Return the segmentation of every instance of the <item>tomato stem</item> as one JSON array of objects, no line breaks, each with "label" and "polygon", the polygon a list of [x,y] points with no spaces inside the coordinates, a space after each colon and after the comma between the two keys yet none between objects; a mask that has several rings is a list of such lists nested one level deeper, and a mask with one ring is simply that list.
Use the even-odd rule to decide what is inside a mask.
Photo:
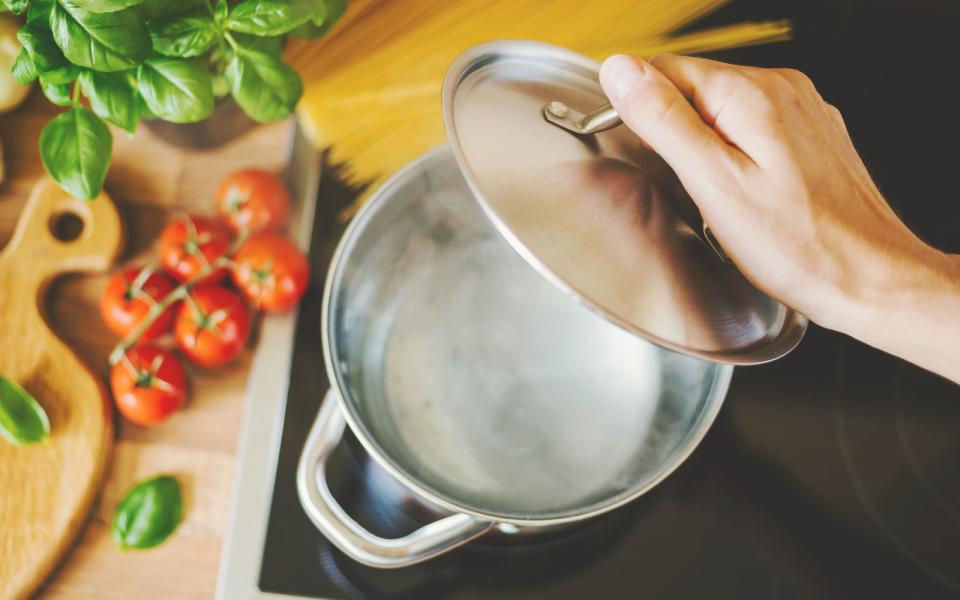
[{"label": "tomato stem", "polygon": [[221,257],[213,261],[205,261],[202,267],[194,277],[183,283],[152,305],[144,319],[124,338],[113,348],[108,358],[109,364],[113,366],[119,363],[124,358],[126,351],[137,344],[144,334],[153,324],[161,314],[178,301],[187,299],[191,290],[218,268],[231,268],[233,264],[232,257],[247,239],[249,232],[246,228],[241,228],[227,252]]},{"label": "tomato stem", "polygon": [[156,271],[155,267],[151,265],[147,265],[142,268],[132,282],[129,282],[128,286],[124,294],[124,299],[129,302],[136,298],[140,298],[145,299],[151,305],[155,303],[154,298],[144,291],[143,287],[149,279]]}]

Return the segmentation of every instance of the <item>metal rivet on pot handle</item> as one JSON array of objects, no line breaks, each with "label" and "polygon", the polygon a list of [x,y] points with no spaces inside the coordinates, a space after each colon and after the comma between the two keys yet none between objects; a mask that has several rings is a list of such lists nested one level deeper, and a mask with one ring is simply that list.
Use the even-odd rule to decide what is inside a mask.
[{"label": "metal rivet on pot handle", "polygon": [[394,539],[381,538],[367,531],[346,513],[333,496],[326,482],[326,462],[340,441],[345,428],[345,420],[336,398],[331,390],[324,400],[307,440],[298,465],[297,486],[301,503],[311,521],[338,548],[353,559],[366,565],[382,568],[398,568],[412,565],[445,553],[493,529],[494,523],[463,514],[457,514],[429,524],[406,536]]}]

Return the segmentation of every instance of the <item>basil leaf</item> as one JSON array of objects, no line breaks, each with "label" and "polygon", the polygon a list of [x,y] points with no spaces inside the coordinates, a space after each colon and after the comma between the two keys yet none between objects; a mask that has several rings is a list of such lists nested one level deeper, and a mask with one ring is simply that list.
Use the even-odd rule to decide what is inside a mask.
[{"label": "basil leaf", "polygon": [[315,39],[323,36],[335,25],[346,11],[347,4],[346,0],[319,0],[325,10],[318,12],[311,21],[291,31],[289,35],[304,39]]},{"label": "basil leaf", "polygon": [[204,119],[212,113],[214,106],[214,99],[212,85],[212,76],[204,61],[197,59],[179,59],[160,56],[154,56],[138,68],[137,79],[140,93],[151,112],[160,118],[175,123],[197,122]]},{"label": "basil leaf", "polygon": [[49,30],[49,18],[53,3],[53,0],[31,0],[29,6],[27,13],[27,23],[42,22],[44,27]]},{"label": "basil leaf", "polygon": [[45,96],[54,104],[60,106],[69,106],[72,102],[70,94],[70,88],[69,84],[61,84],[53,83],[48,80],[42,75],[40,75],[40,86]]},{"label": "basil leaf", "polygon": [[137,548],[142,549],[154,547],[162,543],[178,526],[182,517],[182,499],[178,482],[173,476],[164,475],[147,480],[136,485],[123,499],[118,505],[112,523],[112,535],[117,545],[122,549]]},{"label": "basil leaf", "polygon": [[175,0],[146,0],[139,5],[139,9],[144,18],[149,20],[167,12],[170,4]]},{"label": "basil leaf", "polygon": [[79,73],[79,68],[67,60],[54,39],[43,13],[33,13],[34,7],[44,3],[34,0],[27,18],[27,23],[18,30],[17,36],[29,56],[32,60],[36,71],[50,84],[60,85],[72,82]]},{"label": "basil leaf", "polygon": [[208,7],[208,0],[143,0],[137,7],[145,21],[165,14],[170,14],[199,7]]},{"label": "basil leaf", "polygon": [[262,36],[272,36],[281,35],[309,21],[316,10],[316,0],[245,0],[233,8],[227,20],[227,26],[230,30]]},{"label": "basil leaf", "polygon": [[346,9],[346,0],[321,0],[316,4],[318,5],[310,22],[318,27],[329,21],[337,21]]},{"label": "basil leaf", "polygon": [[53,0],[31,0],[30,4],[30,8],[27,9],[27,23],[32,23],[38,21],[42,21],[49,30],[50,26],[50,11],[53,7]]},{"label": "basil leaf", "polygon": [[54,4],[50,19],[50,24],[54,38],[66,57],[73,63],[80,66],[106,72],[122,70],[136,66],[149,56],[151,49],[149,33],[136,7],[114,12],[96,13],[65,3],[61,0]]},{"label": "basil leaf", "polygon": [[80,75],[80,68],[70,62],[57,68],[41,72],[40,77],[53,84],[68,84],[74,81]]},{"label": "basil leaf", "polygon": [[291,115],[302,94],[302,83],[298,74],[278,58],[266,54],[242,51],[234,53],[225,72],[234,99],[253,120],[263,123],[281,120]]},{"label": "basil leaf", "polygon": [[3,0],[3,4],[8,10],[14,14],[19,15],[23,13],[26,10],[30,0]]},{"label": "basil leaf", "polygon": [[138,96],[137,99],[138,106],[141,119],[146,120],[157,120],[158,118],[149,108],[146,104],[141,96]]},{"label": "basil leaf", "polygon": [[0,375],[0,435],[12,443],[20,445],[37,443],[49,437],[50,429],[49,419],[43,409],[33,396],[18,384]]},{"label": "basil leaf", "polygon": [[68,64],[67,59],[56,43],[51,32],[45,22],[37,20],[21,26],[17,33],[18,39],[33,61],[38,72],[49,71]]},{"label": "basil leaf", "polygon": [[73,107],[51,120],[42,131],[39,141],[41,159],[47,172],[68,192],[81,199],[92,199],[100,193],[109,165],[112,148],[112,137],[106,125],[91,111],[82,107]]},{"label": "basil leaf", "polygon": [[217,73],[213,75],[213,91],[215,98],[221,98],[230,93],[230,87],[225,75],[221,73]]},{"label": "basil leaf", "polygon": [[203,7],[180,13],[156,18],[147,22],[147,27],[150,33],[155,51],[166,56],[183,57],[199,56],[208,50],[219,37],[219,32],[208,9]]},{"label": "basil leaf", "polygon": [[30,58],[29,54],[25,48],[22,47],[11,69],[14,78],[20,83],[26,85],[37,79],[38,73],[32,59]]},{"label": "basil leaf", "polygon": [[63,0],[64,4],[91,12],[100,13],[116,12],[137,5],[142,4],[145,0]]},{"label": "basil leaf", "polygon": [[[282,56],[282,37],[278,36],[274,37],[262,37],[253,35],[238,33],[231,33],[238,45],[244,52],[265,54],[276,58],[279,60]],[[228,55],[227,59],[231,58]]]},{"label": "basil leaf", "polygon": [[226,0],[217,0],[214,10],[214,20],[219,27],[224,27],[229,13],[229,6]]},{"label": "basil leaf", "polygon": [[130,81],[127,73],[103,73],[87,70],[80,75],[79,82],[83,93],[87,98],[94,113],[100,117],[132,133],[136,130],[137,125],[140,115],[140,104],[136,91]]}]

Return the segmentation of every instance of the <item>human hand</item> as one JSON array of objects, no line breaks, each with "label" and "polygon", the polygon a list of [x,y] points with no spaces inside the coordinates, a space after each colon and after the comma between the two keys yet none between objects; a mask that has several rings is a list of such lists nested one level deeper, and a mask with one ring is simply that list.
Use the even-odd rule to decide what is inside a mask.
[{"label": "human hand", "polygon": [[755,286],[826,327],[842,331],[960,382],[960,258],[942,253],[921,241],[902,223],[881,195],[854,147],[838,109],[825,102],[809,79],[797,70],[742,67],[699,58],[663,55],[644,63],[624,56],[611,57],[603,65],[599,81],[625,123],[673,168],[727,254]]}]

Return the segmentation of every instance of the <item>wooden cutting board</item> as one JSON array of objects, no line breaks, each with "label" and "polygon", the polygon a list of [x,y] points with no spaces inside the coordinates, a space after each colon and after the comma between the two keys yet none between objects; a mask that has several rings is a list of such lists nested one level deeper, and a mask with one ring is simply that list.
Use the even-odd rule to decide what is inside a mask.
[{"label": "wooden cutting board", "polygon": [[36,186],[20,217],[12,238],[0,254],[0,373],[17,382],[34,395],[50,417],[51,437],[40,445],[17,446],[0,439],[0,567],[0,600],[25,598],[37,587],[53,568],[85,520],[105,469],[113,439],[112,415],[106,391],[94,373],[49,329],[44,313],[46,287],[59,273],[106,270],[113,262],[122,244],[122,225],[114,203],[104,193],[89,203],[74,199],[47,178]]}]

